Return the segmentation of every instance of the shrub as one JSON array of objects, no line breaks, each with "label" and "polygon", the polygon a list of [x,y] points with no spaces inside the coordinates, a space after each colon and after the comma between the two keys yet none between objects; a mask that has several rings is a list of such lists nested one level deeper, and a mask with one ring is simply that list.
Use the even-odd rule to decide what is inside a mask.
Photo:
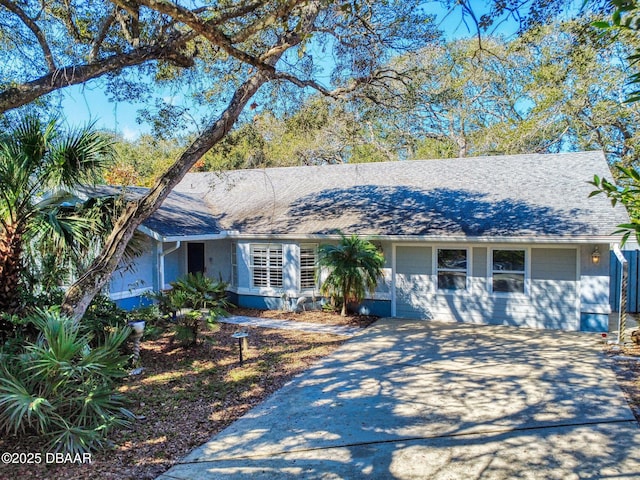
[{"label": "shrub", "polygon": [[195,274],[190,274],[170,284],[173,288],[172,292],[174,295],[180,292],[184,299],[185,306],[188,308],[198,309],[215,308],[227,308],[231,305],[226,301],[226,291],[228,287],[227,283],[220,281],[215,281],[199,272]]},{"label": "shrub", "polygon": [[203,312],[199,310],[192,310],[178,317],[175,329],[177,339],[190,346],[196,345],[198,338],[198,334],[203,324],[204,326],[210,330],[215,330],[219,329],[218,319],[219,315],[208,312]]},{"label": "shrub", "polygon": [[128,319],[128,312],[120,308],[106,295],[97,295],[93,300],[82,319],[82,323],[84,327],[92,337],[92,345],[102,344],[107,336],[115,329],[122,328],[126,326]]},{"label": "shrub", "polygon": [[46,451],[63,451],[67,453],[81,453],[104,446],[107,434],[115,426],[126,425],[133,416],[124,406],[125,398],[115,392],[115,380],[125,375],[124,366],[129,358],[120,354],[119,349],[130,333],[128,328],[116,329],[106,334],[103,343],[92,348],[90,344],[91,336],[77,322],[62,316],[58,312],[41,310],[27,319],[37,328],[40,337],[34,342],[26,341],[19,352],[0,350],[0,429],[8,434],[35,434],[46,440]]},{"label": "shrub", "polygon": [[227,283],[220,281],[215,281],[200,273],[188,275],[172,283],[171,281],[172,291],[155,293],[150,296],[158,302],[159,310],[171,315],[176,323],[175,330],[177,339],[191,345],[196,345],[198,334],[203,324],[210,329],[217,328],[217,318],[228,315],[226,310],[233,306],[226,298]]}]

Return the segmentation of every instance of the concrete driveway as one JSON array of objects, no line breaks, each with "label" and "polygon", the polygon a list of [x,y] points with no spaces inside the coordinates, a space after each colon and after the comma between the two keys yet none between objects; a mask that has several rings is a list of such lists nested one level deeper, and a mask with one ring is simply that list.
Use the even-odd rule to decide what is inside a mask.
[{"label": "concrete driveway", "polygon": [[505,479],[640,478],[640,431],[594,334],[564,333],[512,328],[383,319],[299,377],[166,472],[160,479],[358,479]]}]

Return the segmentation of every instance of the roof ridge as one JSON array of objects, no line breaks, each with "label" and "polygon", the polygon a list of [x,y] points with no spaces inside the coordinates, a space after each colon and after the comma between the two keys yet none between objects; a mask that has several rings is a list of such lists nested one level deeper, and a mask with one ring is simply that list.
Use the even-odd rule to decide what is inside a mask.
[{"label": "roof ridge", "polygon": [[302,169],[311,169],[315,168],[320,169],[361,168],[365,169],[388,165],[397,165],[406,163],[419,164],[434,163],[465,162],[494,159],[506,159],[515,161],[519,158],[529,158],[533,157],[548,158],[555,158],[561,156],[589,156],[595,154],[604,156],[603,150],[584,150],[586,151],[549,153],[532,153],[510,154],[486,155],[480,155],[464,157],[423,159],[403,160],[392,160],[380,162],[344,163],[312,165],[298,165],[267,167],[200,172],[190,172],[184,176],[205,178],[208,176],[224,174],[231,174],[236,175],[240,172],[249,173],[257,173],[283,171],[292,171]]}]

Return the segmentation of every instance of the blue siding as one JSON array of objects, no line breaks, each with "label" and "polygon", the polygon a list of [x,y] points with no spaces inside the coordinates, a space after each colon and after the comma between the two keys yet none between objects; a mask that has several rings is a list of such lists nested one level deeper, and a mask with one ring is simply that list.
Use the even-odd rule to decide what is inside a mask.
[{"label": "blue siding", "polygon": [[153,304],[153,301],[144,296],[136,296],[118,300],[116,300],[115,303],[118,307],[123,309],[129,311],[139,308],[148,306]]},{"label": "blue siding", "polygon": [[[628,274],[627,307],[626,311],[630,313],[636,313],[640,312],[640,295],[639,291],[640,285],[640,250],[627,250],[622,252],[625,258],[628,262]],[[619,309],[621,273],[621,266],[613,252],[611,252],[610,261],[610,275],[611,279],[610,286],[610,298],[611,308],[616,311]]]},{"label": "blue siding", "polygon": [[439,291],[436,287],[435,269],[431,256],[432,249],[427,246],[397,246],[396,251],[396,316],[461,322],[493,324],[558,329],[575,331],[580,329],[580,316],[578,310],[578,283],[577,272],[578,248],[531,248],[529,256],[530,267],[529,292],[509,295],[491,292],[486,278],[488,271],[488,252],[486,247],[469,246],[470,253],[469,289],[452,292]]},{"label": "blue siding", "polygon": [[[283,309],[282,299],[278,297],[270,297],[255,295],[246,295],[231,293],[230,298],[235,305],[245,308],[252,308],[264,310],[279,310]],[[388,300],[374,300],[371,299],[363,301],[358,311],[362,314],[386,317],[391,315],[391,302]]]},{"label": "blue siding", "polygon": [[580,321],[580,331],[587,332],[607,332],[609,329],[609,314],[598,314],[582,313]]}]

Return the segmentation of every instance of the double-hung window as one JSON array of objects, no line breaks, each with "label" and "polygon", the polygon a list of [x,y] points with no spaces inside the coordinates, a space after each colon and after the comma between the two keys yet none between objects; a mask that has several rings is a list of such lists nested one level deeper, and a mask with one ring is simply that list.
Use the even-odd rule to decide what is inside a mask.
[{"label": "double-hung window", "polygon": [[317,250],[317,246],[313,244],[302,244],[300,247],[300,261],[299,268],[300,290],[312,290],[316,288],[316,272]]},{"label": "double-hung window", "polygon": [[467,289],[468,261],[468,253],[467,249],[437,249],[437,285],[439,290],[446,290],[451,291]]},{"label": "double-hung window", "polygon": [[281,245],[251,245],[251,252],[252,282],[253,287],[283,288],[283,253]]},{"label": "double-hung window", "polygon": [[525,278],[526,274],[525,265],[525,250],[509,249],[497,249],[492,251],[492,288],[493,292],[502,293],[525,293]]}]

